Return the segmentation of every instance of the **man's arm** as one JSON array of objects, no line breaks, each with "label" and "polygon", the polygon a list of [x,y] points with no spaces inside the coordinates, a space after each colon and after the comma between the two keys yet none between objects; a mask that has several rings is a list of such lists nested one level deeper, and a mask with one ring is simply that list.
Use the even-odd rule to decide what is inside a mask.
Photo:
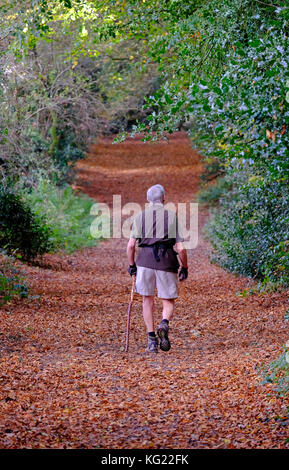
[{"label": "man's arm", "polygon": [[187,259],[187,251],[182,242],[179,242],[175,244],[175,250],[178,254],[182,267],[187,268],[188,268]]},{"label": "man's arm", "polygon": [[127,245],[127,255],[129,264],[129,268],[128,271],[131,276],[136,274],[137,269],[135,263],[135,251],[136,239],[132,238],[130,238]]},{"label": "man's arm", "polygon": [[132,238],[130,238],[127,245],[127,254],[129,265],[134,265],[135,261],[134,256],[135,258],[135,251],[136,239]]},{"label": "man's arm", "polygon": [[179,272],[179,281],[184,281],[188,276],[188,272],[187,255],[187,251],[184,246],[182,242],[177,242],[175,245],[175,250],[177,251],[181,264],[181,268]]}]

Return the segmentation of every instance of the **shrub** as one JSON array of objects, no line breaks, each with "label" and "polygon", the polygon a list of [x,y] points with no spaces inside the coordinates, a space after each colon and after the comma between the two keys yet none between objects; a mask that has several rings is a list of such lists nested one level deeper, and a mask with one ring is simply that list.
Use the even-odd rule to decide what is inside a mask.
[{"label": "shrub", "polygon": [[261,366],[261,373],[264,378],[263,384],[270,383],[275,384],[275,392],[280,395],[288,395],[289,389],[289,343],[285,343],[287,344],[282,346],[282,351],[280,355],[276,360],[272,361],[268,364]]},{"label": "shrub", "polygon": [[36,214],[45,218],[51,230],[50,237],[55,249],[62,249],[69,253],[84,247],[97,245],[97,240],[90,235],[90,226],[93,218],[90,214],[90,210],[95,201],[84,194],[79,194],[67,185],[61,188],[47,180],[41,180],[37,188],[24,192],[23,196],[28,204],[32,207]]},{"label": "shrub", "polygon": [[225,178],[218,178],[217,181],[210,185],[206,185],[203,189],[201,189],[199,193],[198,200],[200,204],[214,206],[218,204],[220,200],[224,195],[230,188],[231,187],[231,183]]},{"label": "shrub", "polygon": [[27,285],[22,276],[21,271],[17,268],[15,264],[15,260],[12,256],[8,256],[3,250],[0,254],[0,305],[2,305],[16,296],[20,296],[22,298],[27,297],[28,293],[28,289]]},{"label": "shrub", "polygon": [[4,248],[9,253],[16,251],[26,260],[32,259],[52,249],[52,245],[50,237],[51,231],[43,218],[35,214],[24,200],[12,189],[8,189],[5,185],[0,185],[0,247]]},{"label": "shrub", "polygon": [[205,183],[215,179],[218,178],[220,179],[220,176],[224,176],[225,170],[224,166],[218,158],[208,157],[204,157],[203,160],[204,171],[200,178]]},{"label": "shrub", "polygon": [[259,279],[264,283],[273,282],[289,286],[289,209],[288,205],[289,197],[289,188],[281,182],[269,180],[257,175],[249,177],[247,183],[243,184],[238,178],[244,178],[245,174],[244,169],[242,174],[233,174],[233,189],[222,196],[220,208],[212,210],[212,216],[207,225],[205,231],[214,248],[211,261],[218,263],[224,268],[240,274]]},{"label": "shrub", "polygon": [[55,164],[59,174],[57,184],[64,184],[68,182],[72,182],[75,176],[74,171],[74,165],[77,160],[85,158],[86,154],[84,150],[78,147],[75,141],[75,136],[67,129],[65,129],[59,133],[59,140],[58,145],[54,152],[53,157]]}]

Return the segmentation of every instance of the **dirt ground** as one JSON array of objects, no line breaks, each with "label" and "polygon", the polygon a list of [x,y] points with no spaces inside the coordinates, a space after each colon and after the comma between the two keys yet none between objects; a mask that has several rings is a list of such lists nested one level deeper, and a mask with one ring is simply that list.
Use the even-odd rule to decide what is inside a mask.
[{"label": "dirt ground", "polygon": [[[7,448],[244,448],[288,448],[288,399],[275,397],[271,384],[262,385],[259,366],[279,356],[281,347],[289,337],[283,316],[288,307],[288,292],[241,297],[236,294],[253,285],[253,281],[228,273],[209,262],[210,245],[202,238],[201,228],[207,216],[205,211],[199,213],[199,240],[197,248],[189,251],[189,279],[181,285],[174,318],[170,324],[171,351],[152,356],[145,352],[147,338],[142,318],[140,296],[136,295],[132,313],[129,354],[124,353],[127,308],[130,295],[131,279],[127,272],[126,239],[112,239],[70,255],[46,255],[42,266],[25,266],[32,297],[6,305],[1,309],[0,348],[0,448]],[[174,202],[195,202],[202,169],[199,155],[192,150],[185,134],[177,133],[166,141],[155,144],[145,144],[137,139],[114,145],[111,139],[102,139],[92,147],[87,159],[78,163],[78,178],[74,186],[99,201],[112,205],[112,195],[121,195],[123,204],[130,202],[145,203],[146,188],[155,183],[163,184],[166,190],[166,200]],[[156,300],[156,326],[161,318],[160,302]]]}]

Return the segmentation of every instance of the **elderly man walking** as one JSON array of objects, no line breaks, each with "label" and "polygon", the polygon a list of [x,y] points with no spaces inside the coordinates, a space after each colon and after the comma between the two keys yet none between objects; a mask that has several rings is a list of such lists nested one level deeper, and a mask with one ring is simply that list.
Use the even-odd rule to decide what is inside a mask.
[{"label": "elderly man walking", "polygon": [[[148,207],[135,217],[127,249],[129,267],[128,271],[131,276],[136,274],[136,292],[143,296],[143,316],[148,334],[148,343],[147,352],[158,353],[158,337],[160,341],[160,349],[167,352],[171,347],[168,335],[169,329],[169,323],[174,311],[174,302],[178,295],[178,278],[181,282],[188,277],[187,254],[179,228],[176,213],[165,208],[164,203],[165,192],[163,186],[158,184],[149,188],[147,192]],[[157,337],[155,333],[153,312],[154,308],[154,293],[156,287],[158,296],[163,302],[162,320],[157,329]],[[136,240],[141,249],[135,261]]]}]

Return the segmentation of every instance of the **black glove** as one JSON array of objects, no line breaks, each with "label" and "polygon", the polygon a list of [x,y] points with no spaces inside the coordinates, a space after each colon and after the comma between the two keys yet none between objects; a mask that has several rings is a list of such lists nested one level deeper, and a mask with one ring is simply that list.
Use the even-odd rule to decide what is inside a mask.
[{"label": "black glove", "polygon": [[128,271],[131,276],[136,275],[137,271],[137,267],[135,263],[133,264],[135,265],[129,265]]},{"label": "black glove", "polygon": [[188,275],[188,268],[182,267],[181,268],[179,272],[179,281],[183,281],[183,280],[187,279]]}]

